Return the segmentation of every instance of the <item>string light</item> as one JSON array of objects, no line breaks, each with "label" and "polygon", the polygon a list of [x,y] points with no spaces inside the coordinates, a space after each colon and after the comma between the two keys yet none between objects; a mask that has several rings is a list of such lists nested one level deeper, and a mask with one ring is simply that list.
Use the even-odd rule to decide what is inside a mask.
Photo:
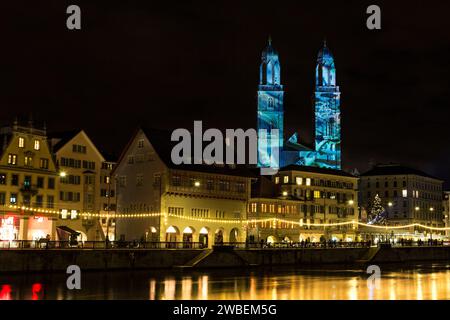
[{"label": "string light", "polygon": [[[78,216],[89,218],[142,218],[157,217],[164,216],[166,224],[167,222],[167,217],[177,218],[192,221],[226,224],[250,224],[254,225],[261,223],[264,227],[268,223],[271,225],[278,225],[278,223],[284,223],[285,225],[298,226],[302,227],[306,225],[308,227],[331,227],[348,225],[357,226],[362,226],[370,228],[389,230],[417,227],[429,230],[440,231],[449,231],[450,227],[435,227],[423,225],[419,223],[415,223],[404,225],[398,225],[394,226],[390,225],[377,225],[369,224],[353,220],[349,221],[330,223],[311,223],[308,219],[305,224],[303,220],[297,221],[275,218],[249,219],[222,219],[202,218],[186,216],[181,216],[169,213],[130,213],[126,214],[116,213],[99,213],[83,212],[78,214]],[[11,209],[35,212],[39,213],[60,215],[61,211],[39,208],[34,208],[25,206],[11,205],[2,205],[10,209]]]}]

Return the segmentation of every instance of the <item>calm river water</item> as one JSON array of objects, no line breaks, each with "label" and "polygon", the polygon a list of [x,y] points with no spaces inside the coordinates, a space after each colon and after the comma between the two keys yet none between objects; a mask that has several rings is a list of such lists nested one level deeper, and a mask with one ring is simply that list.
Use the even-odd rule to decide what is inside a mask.
[{"label": "calm river water", "polygon": [[450,299],[450,264],[425,264],[406,267],[394,266],[381,266],[381,279],[379,288],[369,288],[367,284],[368,274],[363,270],[339,267],[328,267],[324,269],[275,268],[269,269],[235,270],[214,270],[205,272],[159,271],[152,271],[83,272],[81,280],[81,290],[68,290],[66,286],[66,273],[54,274],[0,275],[0,299],[155,299],[223,299],[227,300],[250,299],[308,300],[325,299],[347,300],[358,299],[398,299]]}]

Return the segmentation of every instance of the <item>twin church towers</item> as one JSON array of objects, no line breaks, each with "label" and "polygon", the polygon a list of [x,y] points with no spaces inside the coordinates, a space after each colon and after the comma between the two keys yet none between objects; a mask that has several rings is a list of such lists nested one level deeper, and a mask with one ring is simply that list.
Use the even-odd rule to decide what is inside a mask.
[{"label": "twin church towers", "polygon": [[315,142],[313,148],[301,144],[297,132],[288,139],[284,139],[284,114],[283,97],[284,93],[280,75],[280,64],[279,57],[269,38],[268,44],[262,54],[262,59],[260,67],[260,79],[258,89],[257,127],[258,131],[258,166],[276,168],[282,167],[293,164],[334,169],[341,169],[341,141],[340,118],[340,93],[339,88],[336,84],[336,71],[333,57],[325,42],[318,54],[316,68],[315,97],[314,101],[315,115]]}]

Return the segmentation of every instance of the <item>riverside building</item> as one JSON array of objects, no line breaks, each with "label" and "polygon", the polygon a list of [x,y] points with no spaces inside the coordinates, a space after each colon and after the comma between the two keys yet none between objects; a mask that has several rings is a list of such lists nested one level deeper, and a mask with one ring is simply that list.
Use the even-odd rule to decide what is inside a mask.
[{"label": "riverside building", "polygon": [[[263,241],[274,242],[290,241],[294,242],[305,241],[317,242],[322,240],[332,240],[353,241],[358,240],[357,224],[336,225],[332,224],[345,222],[358,221],[358,206],[357,202],[358,178],[344,171],[331,169],[292,165],[280,169],[278,173],[270,178],[261,177],[259,182],[252,192],[252,197],[249,201],[248,210],[248,218],[250,222],[248,229],[249,240],[257,242]],[[264,221],[251,223],[252,219]],[[331,226],[319,226],[325,223]]]},{"label": "riverside building", "polygon": [[182,242],[186,245],[195,242],[200,242],[206,247],[225,242],[243,242],[246,238],[245,222],[247,213],[247,202],[249,198],[252,178],[247,170],[234,167],[218,165],[174,165],[170,157],[171,151],[170,133],[154,130],[138,129],[123,152],[114,171],[114,175],[117,180],[117,204],[118,218],[116,223],[118,239],[154,242]]},{"label": "riverside building", "polygon": [[51,139],[52,147],[59,170],[58,172],[59,192],[58,196],[59,218],[57,222],[59,239],[66,239],[74,232],[79,233],[78,240],[104,240],[107,231],[110,240],[114,240],[114,219],[109,217],[115,214],[115,186],[111,174],[115,162],[107,161],[83,129],[74,131],[52,134]]},{"label": "riverside building", "polygon": [[[443,200],[443,191],[442,189],[443,181],[426,173],[416,169],[396,164],[389,164],[385,165],[378,165],[361,175],[361,205],[367,209],[368,215],[374,198],[377,194],[381,199],[381,204],[386,211],[386,220],[389,225],[408,225],[417,223],[431,227],[444,227]],[[416,226],[403,230],[403,236],[416,238],[427,237],[430,231]],[[432,231],[436,235],[444,233],[439,231]]]},{"label": "riverside building", "polygon": [[31,119],[27,125],[22,125],[16,120],[13,125],[0,128],[0,141],[1,145],[0,154],[0,240],[38,240],[49,235],[52,239],[56,239],[57,212],[56,204],[58,197],[58,172],[47,139],[45,128],[36,128]]}]

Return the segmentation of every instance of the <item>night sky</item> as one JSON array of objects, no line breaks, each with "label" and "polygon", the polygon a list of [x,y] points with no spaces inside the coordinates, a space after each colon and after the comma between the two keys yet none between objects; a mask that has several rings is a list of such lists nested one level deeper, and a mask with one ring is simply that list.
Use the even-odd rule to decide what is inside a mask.
[{"label": "night sky", "polygon": [[[341,90],[343,168],[348,170],[356,167],[363,173],[371,162],[396,162],[409,164],[450,182],[449,162],[450,52],[450,4],[446,1],[311,1],[304,3],[297,1],[164,1],[158,4],[151,1],[11,1],[1,6],[0,85],[0,124],[10,124],[16,115],[26,119],[31,112],[36,122],[46,122],[50,132],[83,128],[103,150],[119,153],[138,125],[171,129],[182,127],[192,129],[194,120],[202,120],[205,128],[248,128],[256,126],[256,94],[261,53],[270,34],[273,45],[280,55],[282,83],[285,87],[285,118],[286,132],[299,131],[303,141],[312,142],[314,73],[316,57],[324,38],[335,57],[337,80]],[[382,31],[371,31],[366,28],[366,9],[369,4],[379,4],[382,11]],[[69,31],[66,27],[66,7],[70,4],[80,5],[82,12],[82,31]]]}]

